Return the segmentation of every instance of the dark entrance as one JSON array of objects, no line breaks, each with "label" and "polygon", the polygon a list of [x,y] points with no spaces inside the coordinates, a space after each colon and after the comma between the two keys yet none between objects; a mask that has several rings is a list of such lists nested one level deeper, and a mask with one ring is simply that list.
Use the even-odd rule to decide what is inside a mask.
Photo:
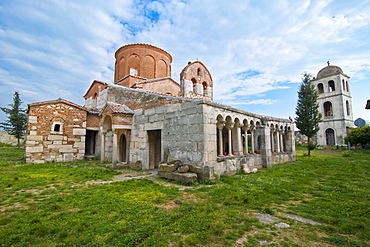
[{"label": "dark entrance", "polygon": [[123,133],[120,138],[120,161],[123,162],[127,162],[127,140],[125,135]]},{"label": "dark entrance", "polygon": [[158,166],[161,160],[161,130],[151,130],[153,131],[148,131],[149,151],[149,169],[153,169],[158,168]]},{"label": "dark entrance", "polygon": [[335,145],[335,141],[334,130],[330,128],[325,131],[326,137],[326,145]]},{"label": "dark entrance", "polygon": [[85,155],[91,156],[96,154],[95,150],[96,148],[96,142],[98,131],[88,130],[86,130],[85,148]]}]

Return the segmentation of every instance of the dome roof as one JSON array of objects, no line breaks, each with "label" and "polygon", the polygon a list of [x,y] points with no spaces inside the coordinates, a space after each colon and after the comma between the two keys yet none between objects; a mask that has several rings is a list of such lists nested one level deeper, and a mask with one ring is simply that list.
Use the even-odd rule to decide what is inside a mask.
[{"label": "dome roof", "polygon": [[344,74],[341,68],[337,66],[334,66],[330,65],[322,69],[318,72],[316,80],[317,79],[319,79],[334,75],[340,74]]}]

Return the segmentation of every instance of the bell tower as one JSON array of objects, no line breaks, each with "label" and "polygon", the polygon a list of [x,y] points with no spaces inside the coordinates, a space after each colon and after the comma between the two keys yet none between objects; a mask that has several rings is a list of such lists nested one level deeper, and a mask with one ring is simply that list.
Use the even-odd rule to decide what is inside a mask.
[{"label": "bell tower", "polygon": [[321,112],[323,121],[319,125],[320,130],[317,134],[317,145],[336,145],[341,146],[348,145],[344,142],[344,138],[348,133],[350,129],[354,128],[352,105],[352,99],[350,91],[349,76],[343,73],[342,69],[340,67],[331,65],[328,60],[328,65],[319,71],[316,78],[313,79],[312,82],[316,89],[319,95],[318,99],[319,111]]}]

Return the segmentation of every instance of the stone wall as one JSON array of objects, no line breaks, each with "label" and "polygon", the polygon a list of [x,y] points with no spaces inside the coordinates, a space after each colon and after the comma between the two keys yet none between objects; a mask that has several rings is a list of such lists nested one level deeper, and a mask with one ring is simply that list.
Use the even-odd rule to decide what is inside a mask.
[{"label": "stone wall", "polygon": [[[0,142],[3,143],[9,144],[12,145],[17,145],[18,143],[18,141],[16,137],[12,135],[8,134],[8,132],[4,131],[0,131]],[[20,141],[23,142],[23,139]]]},{"label": "stone wall", "polygon": [[[29,105],[29,116],[27,129],[26,150],[26,163],[41,163],[53,161],[62,162],[78,160],[83,160],[85,153],[86,116],[87,115],[86,111],[74,104],[67,103],[63,100],[57,100],[39,104],[35,103]],[[58,123],[59,127],[55,127]]]}]

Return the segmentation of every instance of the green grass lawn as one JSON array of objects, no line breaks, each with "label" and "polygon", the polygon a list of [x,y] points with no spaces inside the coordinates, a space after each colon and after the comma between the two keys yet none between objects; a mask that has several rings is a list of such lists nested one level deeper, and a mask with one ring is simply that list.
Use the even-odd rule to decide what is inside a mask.
[{"label": "green grass lawn", "polygon": [[[305,156],[303,150],[298,150],[296,162],[277,165],[270,169],[262,169],[254,174],[241,174],[221,177],[211,187],[200,184],[193,185],[193,189],[180,190],[174,186],[163,186],[163,180],[134,179],[107,184],[86,184],[87,181],[97,180],[108,181],[120,173],[110,169],[96,161],[39,164],[31,165],[22,164],[22,152],[13,147],[0,147],[0,246],[201,246],[235,246],[238,239],[244,237],[244,246],[260,246],[259,240],[267,240],[270,246],[370,246],[370,240],[370,152],[365,150],[351,151],[348,157],[342,154],[343,150],[313,150],[311,157]],[[270,214],[278,218],[278,222],[290,224],[289,228],[277,228],[274,223],[262,223],[257,220],[254,213]],[[315,225],[295,221],[287,217],[288,214],[294,214],[322,223]]]}]

